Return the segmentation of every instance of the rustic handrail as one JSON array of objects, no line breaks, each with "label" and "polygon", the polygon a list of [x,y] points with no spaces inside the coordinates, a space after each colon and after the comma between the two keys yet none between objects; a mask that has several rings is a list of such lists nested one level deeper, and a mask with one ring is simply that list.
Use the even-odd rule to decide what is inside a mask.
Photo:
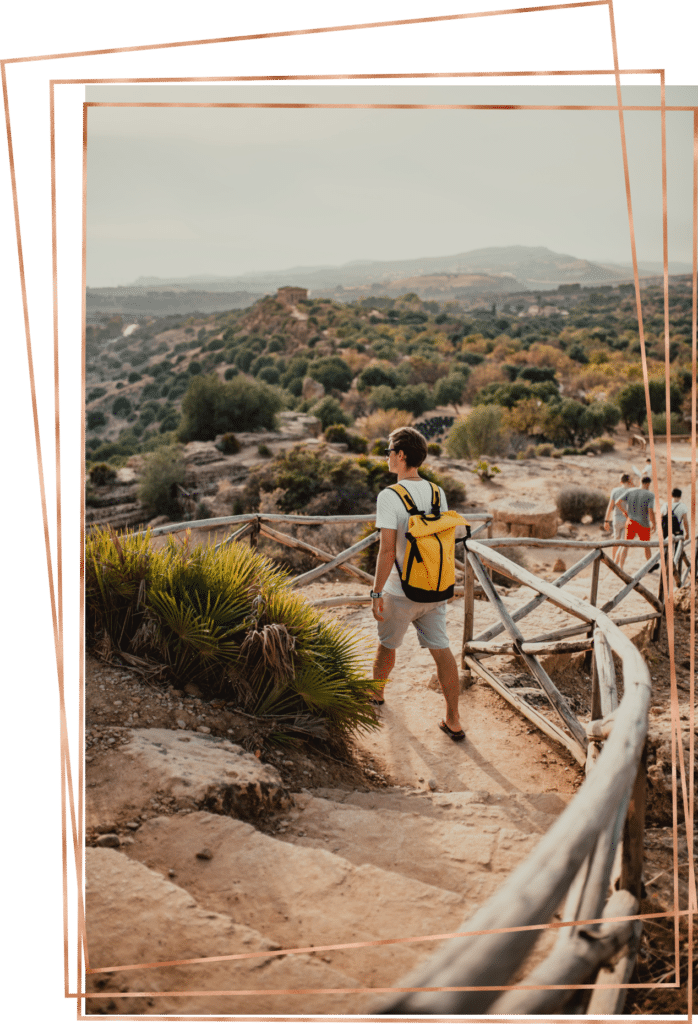
[{"label": "rustic handrail", "polygon": [[[537,939],[537,930],[515,930],[547,923],[568,891],[588,857],[587,895],[578,906],[581,910],[603,907],[612,869],[612,851],[617,848],[632,795],[646,737],[651,688],[649,672],[637,649],[603,611],[540,579],[478,541],[468,541],[468,551],[493,569],[507,569],[522,583],[594,625],[622,663],[625,695],[614,713],[612,730],[584,784],[527,860],[518,866],[501,889],[458,930],[471,934],[451,941],[396,986],[400,988],[435,988],[443,991],[407,992],[391,1000],[378,1011],[384,1014],[445,1015],[500,1012],[539,1013],[558,1008],[569,992],[509,992],[505,999],[496,989],[506,985]],[[597,968],[634,936],[634,928],[609,932],[601,927],[571,928],[572,943],[557,945],[552,958],[546,958],[546,969],[567,984],[577,984],[593,975]],[[606,917],[631,917],[637,910],[631,893],[619,893],[606,908]],[[614,937],[607,949],[598,944],[611,933]],[[552,984],[548,976],[545,981],[526,979],[526,984]],[[620,899],[622,914],[616,911]]]}]

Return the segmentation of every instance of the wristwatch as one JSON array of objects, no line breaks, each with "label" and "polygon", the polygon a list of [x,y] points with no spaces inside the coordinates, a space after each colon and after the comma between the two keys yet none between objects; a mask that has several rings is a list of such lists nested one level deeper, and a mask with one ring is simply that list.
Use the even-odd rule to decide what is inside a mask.
[{"label": "wristwatch", "polygon": [[382,596],[382,592],[376,592],[372,590],[370,592],[370,598],[373,599],[381,598]]}]

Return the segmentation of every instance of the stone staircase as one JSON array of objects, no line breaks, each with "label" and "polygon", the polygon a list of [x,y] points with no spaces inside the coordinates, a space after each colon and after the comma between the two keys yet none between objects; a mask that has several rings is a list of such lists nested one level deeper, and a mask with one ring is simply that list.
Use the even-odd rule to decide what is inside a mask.
[{"label": "stone staircase", "polygon": [[[491,895],[551,824],[563,801],[554,796],[492,795],[482,792],[431,792],[403,787],[366,792],[326,789],[296,793],[290,805],[272,792],[268,769],[261,765],[269,804],[263,830],[227,814],[190,809],[195,802],[224,804],[210,789],[204,794],[192,772],[197,746],[207,746],[206,774],[215,774],[215,753],[241,766],[218,773],[235,787],[249,789],[254,759],[227,742],[185,733],[173,734],[169,747],[161,730],[142,730],[125,750],[124,759],[163,788],[168,771],[173,793],[194,792],[177,814],[147,819],[121,849],[88,848],[86,852],[88,949],[91,967],[155,963],[320,946],[367,943],[355,948],[156,967],[88,975],[87,1012],[133,1014],[348,1014],[372,1012],[382,996],[359,990],[389,988],[440,945],[442,939],[377,946],[376,941],[453,933]],[[231,810],[244,804],[228,800]],[[177,762],[178,747],[187,754]]]}]

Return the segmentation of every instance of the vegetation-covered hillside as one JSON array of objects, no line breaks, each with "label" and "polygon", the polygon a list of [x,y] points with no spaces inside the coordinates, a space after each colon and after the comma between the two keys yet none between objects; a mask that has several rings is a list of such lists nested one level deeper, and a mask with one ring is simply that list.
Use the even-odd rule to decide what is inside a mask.
[{"label": "vegetation-covered hillside", "polygon": [[[326,299],[301,301],[294,309],[267,296],[246,309],[185,319],[170,317],[141,323],[122,334],[127,325],[117,316],[88,326],[86,344],[87,458],[112,462],[166,443],[211,437],[227,431],[268,427],[279,408],[316,409],[322,390],[302,384],[307,376],[323,386],[322,427],[341,421],[349,427],[356,418],[383,409],[401,409],[417,418],[437,407],[451,406],[458,415],[466,405],[493,404],[501,410],[509,435],[565,446],[576,445],[612,429],[619,420],[641,426],[645,417],[637,314],[632,286],[589,288],[562,286],[555,292],[511,294],[494,306],[466,310],[454,303],[423,302],[412,292],[398,298],[374,297],[344,304]],[[690,279],[672,278],[670,296],[671,430],[684,430],[690,389]],[[663,298],[660,283],[642,290],[643,316],[652,387],[651,399],[657,432],[665,431]]]}]

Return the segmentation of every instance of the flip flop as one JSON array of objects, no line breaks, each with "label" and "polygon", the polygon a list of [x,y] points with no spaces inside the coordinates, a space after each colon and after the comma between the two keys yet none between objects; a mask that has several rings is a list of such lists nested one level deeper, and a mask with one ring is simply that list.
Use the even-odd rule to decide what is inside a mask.
[{"label": "flip flop", "polygon": [[465,740],[465,732],[462,730],[454,731],[449,728],[445,721],[443,721],[439,724],[439,728],[451,738],[455,742],[459,742]]}]

